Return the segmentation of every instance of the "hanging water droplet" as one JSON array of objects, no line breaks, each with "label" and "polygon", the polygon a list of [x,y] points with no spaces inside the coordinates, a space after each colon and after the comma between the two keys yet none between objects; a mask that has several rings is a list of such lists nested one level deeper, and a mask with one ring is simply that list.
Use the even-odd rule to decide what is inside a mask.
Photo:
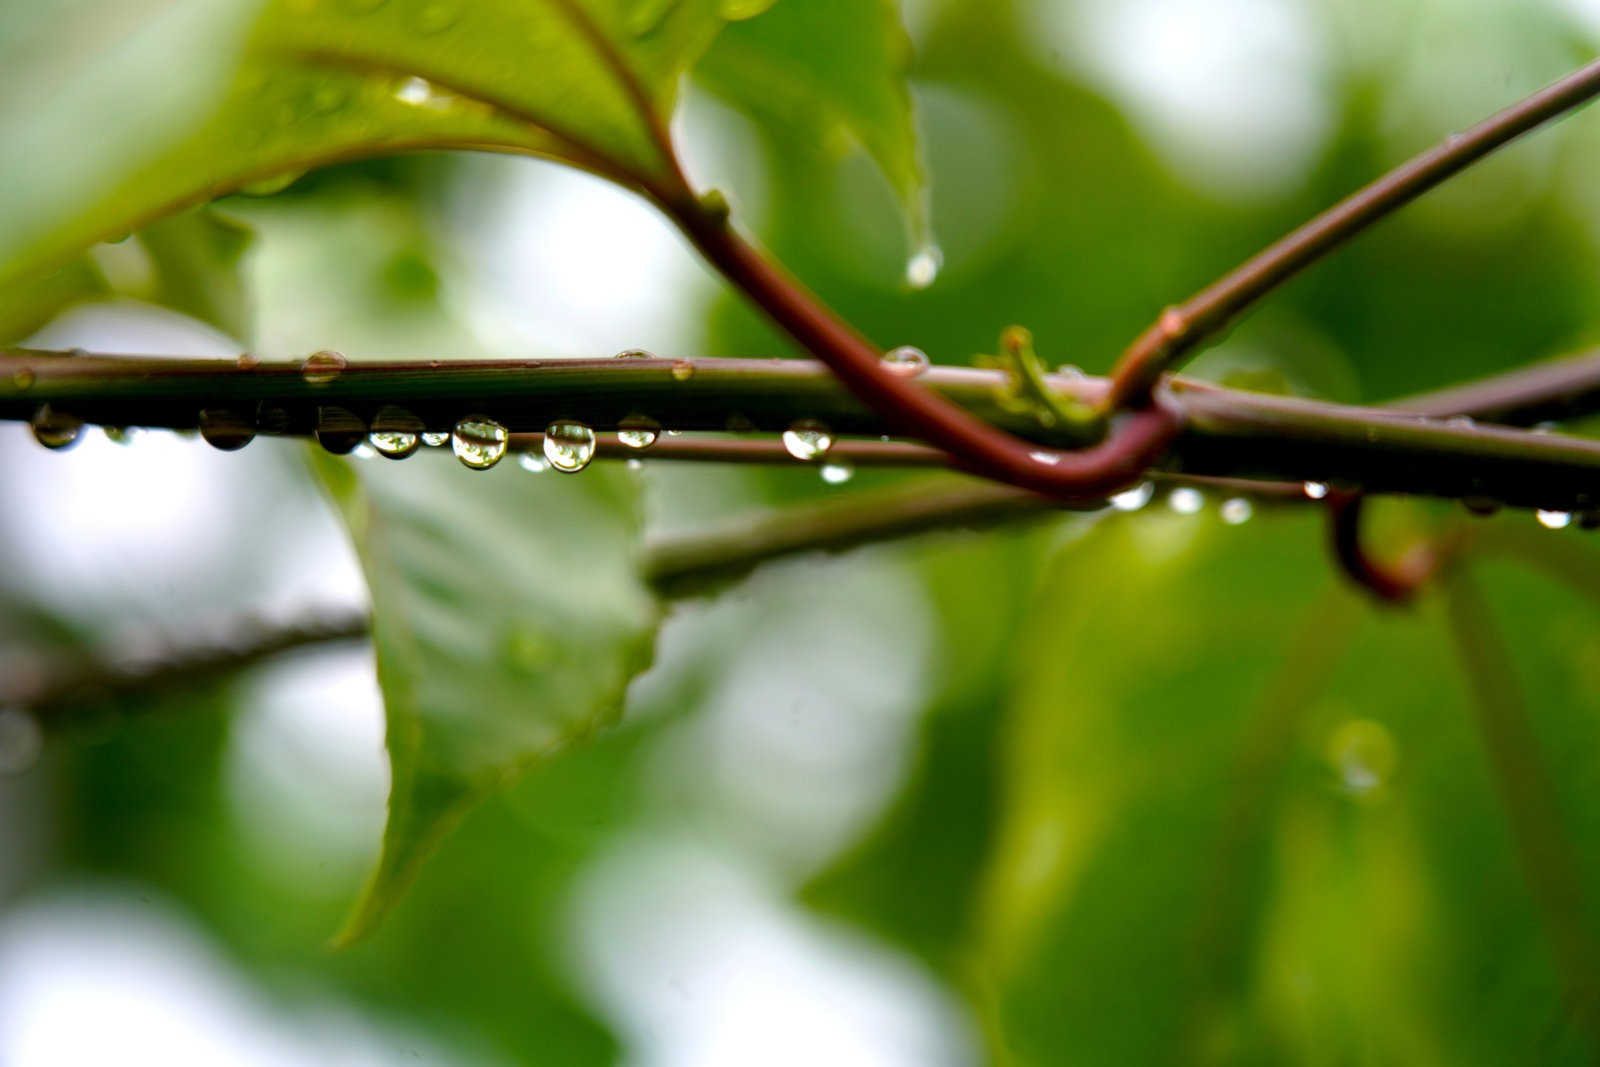
[{"label": "hanging water droplet", "polygon": [[18,775],[28,770],[36,764],[43,747],[43,733],[35,717],[26,711],[15,708],[2,708],[0,712],[0,775]]},{"label": "hanging water droplet", "polygon": [[1220,507],[1220,515],[1224,523],[1230,525],[1240,525],[1250,520],[1253,515],[1253,506],[1249,498],[1237,497],[1225,501]]},{"label": "hanging water droplet", "polygon": [[140,432],[137,428],[122,426],[102,426],[102,433],[109,442],[121,446],[126,446],[131,444]]},{"label": "hanging water droplet", "polygon": [[822,459],[833,445],[833,436],[825,425],[815,420],[800,420],[790,426],[782,435],[782,443],[791,456],[806,463]]},{"label": "hanging water droplet", "polygon": [[1306,497],[1313,500],[1320,500],[1325,498],[1329,491],[1329,486],[1325,483],[1313,481],[1308,481],[1303,484],[1303,491]]},{"label": "hanging water droplet", "polygon": [[641,348],[632,348],[619,351],[614,358],[621,359],[653,359],[657,357],[651,352]]},{"label": "hanging water droplet", "polygon": [[32,432],[37,442],[47,448],[59,451],[69,449],[78,443],[81,438],[83,425],[81,420],[73,416],[55,411],[48,403],[36,410],[31,422]]},{"label": "hanging water droplet", "polygon": [[452,437],[452,446],[455,454],[462,464],[473,470],[488,470],[497,464],[507,452],[509,435],[505,427],[496,421],[485,416],[474,415],[461,419],[456,423]]},{"label": "hanging water droplet", "polygon": [[914,289],[925,289],[934,283],[943,265],[943,252],[937,245],[930,242],[917,249],[908,261],[905,275],[907,284]]},{"label": "hanging water droplet", "polygon": [[1462,499],[1462,505],[1467,512],[1477,517],[1488,517],[1497,513],[1501,507],[1500,502],[1490,497],[1476,496],[1467,496]]},{"label": "hanging water droplet", "polygon": [[617,433],[618,441],[626,447],[638,450],[646,449],[655,444],[660,434],[660,426],[654,420],[642,415],[630,415],[621,420]]},{"label": "hanging water droplet", "polygon": [[421,446],[421,420],[409,411],[398,406],[391,405],[381,408],[373,420],[371,432],[368,436],[368,442],[377,453],[387,458],[395,460],[404,459],[414,454]]},{"label": "hanging water droplet", "polygon": [[311,385],[324,385],[334,382],[348,366],[348,361],[340,352],[325,350],[314,353],[301,363],[301,374],[304,381]]},{"label": "hanging water droplet", "polygon": [[1204,507],[1204,495],[1198,490],[1191,487],[1179,487],[1170,493],[1168,499],[1168,505],[1174,512],[1184,515],[1192,515],[1197,513]]},{"label": "hanging water droplet", "polygon": [[551,467],[563,473],[576,473],[586,468],[593,458],[596,450],[596,438],[592,429],[585,424],[570,420],[560,420],[549,425],[546,430],[543,445],[543,452]]},{"label": "hanging water droplet", "polygon": [[240,413],[229,409],[207,408],[199,412],[199,429],[202,438],[215,449],[228,452],[241,450],[255,438],[255,429],[251,422]]},{"label": "hanging water droplet", "polygon": [[670,372],[671,376],[675,381],[685,382],[691,379],[695,373],[694,365],[689,360],[678,360],[673,363]]},{"label": "hanging water droplet", "polygon": [[450,434],[442,432],[425,432],[420,435],[423,444],[428,447],[441,447],[449,443],[450,439]]},{"label": "hanging water droplet", "polygon": [[854,477],[855,467],[847,461],[835,461],[823,464],[820,469],[820,478],[828,485],[840,485],[848,482]]},{"label": "hanging water droplet", "polygon": [[1135,512],[1147,505],[1153,497],[1155,489],[1154,483],[1144,482],[1134,487],[1110,497],[1109,502],[1114,509],[1124,512]]},{"label": "hanging water droplet", "polygon": [[330,454],[347,455],[363,442],[368,432],[368,428],[361,418],[347,408],[330,405],[318,407],[315,435],[320,446]]},{"label": "hanging water droplet", "polygon": [[1567,528],[1573,521],[1573,514],[1565,511],[1547,510],[1538,510],[1535,514],[1540,525],[1551,530],[1559,530]]},{"label": "hanging water droplet", "polygon": [[548,463],[541,454],[530,452],[522,452],[518,458],[518,464],[522,469],[531,473],[542,473],[548,470]]},{"label": "hanging water droplet", "polygon": [[930,361],[925,352],[913,346],[903,345],[890,350],[882,358],[883,366],[900,377],[916,377],[929,368]]},{"label": "hanging water droplet", "polygon": [[36,375],[33,369],[29,367],[21,367],[12,374],[12,383],[17,390],[24,391],[31,389],[36,382]]}]

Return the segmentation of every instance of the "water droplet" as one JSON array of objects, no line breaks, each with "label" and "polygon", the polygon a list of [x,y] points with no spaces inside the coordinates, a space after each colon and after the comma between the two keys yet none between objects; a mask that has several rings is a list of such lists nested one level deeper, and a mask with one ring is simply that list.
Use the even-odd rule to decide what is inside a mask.
[{"label": "water droplet", "polygon": [[441,447],[449,443],[450,439],[450,434],[442,432],[425,432],[420,435],[423,444],[428,447]]},{"label": "water droplet", "polygon": [[621,420],[617,433],[618,441],[626,447],[638,450],[646,449],[655,444],[660,434],[660,425],[653,420],[643,415],[630,415]]},{"label": "water droplet", "polygon": [[1249,498],[1237,497],[1226,501],[1221,505],[1220,514],[1223,522],[1229,525],[1240,525],[1250,520],[1253,515],[1253,506]]},{"label": "water droplet", "polygon": [[676,360],[669,371],[673,379],[680,382],[689,381],[695,374],[694,365],[688,360]]},{"label": "water droplet", "polygon": [[495,466],[507,452],[509,436],[505,427],[496,421],[485,416],[473,415],[457,421],[451,440],[454,453],[462,464],[473,470],[487,470]]},{"label": "water droplet", "polygon": [[1573,521],[1573,514],[1565,511],[1545,510],[1538,510],[1535,514],[1540,525],[1551,530],[1559,530],[1567,528]]},{"label": "water droplet", "polygon": [[542,473],[548,470],[549,465],[542,455],[534,452],[524,452],[519,455],[518,463],[521,468],[531,473]]},{"label": "water droplet", "polygon": [[543,452],[551,467],[563,473],[576,473],[586,468],[594,457],[596,446],[596,438],[592,429],[581,423],[569,420],[562,420],[550,424],[546,429],[543,444]]},{"label": "water droplet", "polygon": [[261,361],[251,353],[245,352],[239,355],[235,361],[237,369],[244,371],[248,371],[256,369]]},{"label": "water droplet", "polygon": [[1191,487],[1179,487],[1170,493],[1168,499],[1168,505],[1174,512],[1184,515],[1192,515],[1197,513],[1204,507],[1204,495],[1198,490]]},{"label": "water droplet", "polygon": [[1155,489],[1154,484],[1150,482],[1145,482],[1127,490],[1109,497],[1109,503],[1114,509],[1124,512],[1135,512],[1147,505],[1153,497]]},{"label": "water droplet", "polygon": [[421,446],[421,420],[404,408],[391,405],[381,408],[373,420],[371,432],[368,436],[368,442],[377,453],[387,458],[397,460],[404,459],[415,453]]},{"label": "water droplet", "polygon": [[256,431],[251,421],[238,412],[227,409],[207,408],[199,412],[199,428],[202,438],[215,449],[230,452],[242,449],[254,439]]},{"label": "water droplet", "polygon": [[1461,415],[1451,417],[1446,420],[1446,425],[1453,428],[1464,429],[1472,429],[1476,427],[1475,420],[1469,416]]},{"label": "water droplet", "polygon": [[0,709],[0,775],[16,775],[27,771],[36,764],[43,747],[43,734],[37,720],[26,711],[14,708]]},{"label": "water droplet", "polygon": [[1062,364],[1057,368],[1056,375],[1070,379],[1081,379],[1087,376],[1080,366],[1072,364]]},{"label": "water droplet", "polygon": [[325,385],[334,382],[348,366],[348,360],[340,353],[329,350],[315,352],[301,363],[301,374],[304,381],[311,385]]},{"label": "water droplet", "polygon": [[133,427],[117,426],[102,426],[102,432],[107,440],[114,444],[121,446],[130,445],[139,434],[139,430]]},{"label": "water droplet", "polygon": [[31,427],[36,441],[45,447],[54,450],[66,450],[76,445],[81,438],[83,424],[81,420],[68,414],[57,412],[46,403],[36,411],[31,421]]},{"label": "water droplet", "polygon": [[426,35],[437,34],[452,27],[461,17],[461,9],[459,3],[437,0],[421,7],[414,20],[415,28],[421,33]]},{"label": "water droplet", "polygon": [[800,420],[789,427],[782,435],[782,443],[791,456],[802,461],[809,462],[818,460],[827,454],[833,443],[833,436],[826,426],[814,420]]},{"label": "water droplet", "polygon": [[652,359],[656,358],[654,354],[647,350],[639,348],[631,348],[620,351],[616,354],[615,358],[620,359]]},{"label": "water droplet", "polygon": [[933,284],[943,266],[943,252],[936,244],[928,243],[919,248],[908,260],[905,277],[908,285],[915,289],[924,289]]},{"label": "water droplet", "polygon": [[1308,481],[1303,484],[1303,491],[1306,497],[1313,500],[1320,500],[1325,498],[1329,491],[1329,486],[1325,483],[1313,481]]},{"label": "water droplet", "polygon": [[396,100],[407,105],[418,107],[428,106],[437,107],[442,106],[445,98],[436,93],[431,83],[420,77],[412,76],[401,81],[392,94]]},{"label": "water droplet", "polygon": [[1397,763],[1397,746],[1390,732],[1381,724],[1371,720],[1357,719],[1344,722],[1333,733],[1328,742],[1327,757],[1337,773],[1344,789],[1357,796],[1371,794],[1392,777]]},{"label": "water droplet", "polygon": [[848,482],[854,477],[855,467],[847,461],[836,461],[823,464],[820,469],[820,477],[828,485],[840,485]]},{"label": "water droplet", "polygon": [[1462,498],[1462,505],[1468,513],[1480,517],[1488,517],[1497,513],[1501,507],[1500,502],[1490,497],[1474,496],[1470,496]]},{"label": "water droplet", "polygon": [[929,357],[921,350],[913,346],[905,345],[892,349],[882,357],[882,364],[890,371],[901,377],[915,377],[926,371],[930,364]]},{"label": "water droplet", "polygon": [[12,381],[15,388],[21,391],[30,390],[36,382],[36,375],[33,369],[29,367],[21,367],[12,374]]},{"label": "water droplet", "polygon": [[316,439],[324,450],[334,455],[348,455],[364,442],[368,432],[368,426],[353,412],[341,406],[319,406],[317,417]]}]

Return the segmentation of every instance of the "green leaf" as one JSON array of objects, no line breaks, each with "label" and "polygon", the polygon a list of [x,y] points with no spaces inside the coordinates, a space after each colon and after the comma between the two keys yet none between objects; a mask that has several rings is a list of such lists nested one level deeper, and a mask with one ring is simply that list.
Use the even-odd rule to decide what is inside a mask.
[{"label": "green leaf", "polygon": [[425,148],[479,149],[543,155],[586,168],[666,200],[689,195],[666,133],[679,79],[738,7],[710,0],[283,0],[221,4],[187,0],[157,10],[114,11],[121,34],[84,35],[84,25],[120,6],[107,0],[79,0],[58,18],[7,16],[57,52],[82,51],[69,75],[56,75],[60,98],[33,91],[0,107],[0,132],[13,162],[0,173],[8,192],[0,211],[0,287],[46,272],[95,242],[232,190],[278,188],[309,168],[343,160]]},{"label": "green leaf", "polygon": [[818,145],[837,156],[858,147],[866,151],[885,175],[902,205],[912,240],[919,248],[931,244],[925,171],[906,74],[913,55],[895,0],[786,0],[764,15],[731,28],[720,37],[696,70],[696,77],[720,95],[781,130],[786,141]]},{"label": "green leaf", "polygon": [[250,304],[241,268],[243,258],[254,236],[249,227],[208,207],[179,213],[143,229],[137,237],[154,266],[154,289],[148,299],[210,324],[246,344],[250,338]]},{"label": "green leaf", "polygon": [[355,464],[318,454],[313,464],[350,527],[372,594],[379,680],[385,698],[391,777],[389,818],[378,868],[340,940],[357,938],[383,915],[437,843],[479,798],[616,719],[628,683],[650,660],[659,611],[634,566],[639,511],[633,484],[620,470],[590,469],[580,477],[531,478],[511,468],[476,474],[431,454],[404,464]]}]

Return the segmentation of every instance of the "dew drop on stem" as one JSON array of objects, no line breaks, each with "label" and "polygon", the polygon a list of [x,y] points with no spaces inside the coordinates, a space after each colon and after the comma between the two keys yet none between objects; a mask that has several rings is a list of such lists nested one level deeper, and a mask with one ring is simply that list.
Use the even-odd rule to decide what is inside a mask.
[{"label": "dew drop on stem", "polygon": [[83,423],[77,417],[54,410],[49,404],[44,404],[34,414],[30,424],[34,437],[39,444],[50,449],[60,451],[69,449],[78,443],[82,435]]},{"label": "dew drop on stem", "polygon": [[543,443],[543,452],[551,467],[563,473],[576,473],[586,468],[593,459],[596,449],[596,438],[593,430],[585,424],[571,420],[559,420],[546,427]]},{"label": "dew drop on stem", "polygon": [[334,382],[348,366],[348,361],[340,352],[325,350],[314,353],[303,361],[300,368],[303,380],[310,385],[326,385]]},{"label": "dew drop on stem", "polygon": [[678,360],[673,363],[670,372],[671,376],[675,381],[686,382],[693,378],[695,371],[694,364],[687,360]]},{"label": "dew drop on stem", "polygon": [[1319,500],[1323,499],[1328,495],[1329,487],[1326,483],[1314,481],[1308,481],[1303,484],[1303,491],[1306,497],[1313,500]]},{"label": "dew drop on stem", "polygon": [[928,369],[930,362],[929,357],[921,349],[908,345],[904,345],[892,349],[884,354],[881,362],[885,368],[898,376],[908,378],[918,376]]},{"label": "dew drop on stem", "polygon": [[355,413],[343,407],[328,405],[318,408],[316,439],[321,447],[330,454],[347,455],[363,442],[368,432],[368,427]]},{"label": "dew drop on stem", "polygon": [[368,442],[378,454],[393,460],[404,459],[414,454],[421,446],[421,420],[406,409],[391,405],[380,409],[374,418]]},{"label": "dew drop on stem", "polygon": [[1154,496],[1155,486],[1150,482],[1144,482],[1134,487],[1110,497],[1109,502],[1113,509],[1123,512],[1135,512],[1146,506]]},{"label": "dew drop on stem", "polygon": [[815,420],[808,420],[795,421],[782,435],[782,442],[786,450],[793,457],[804,462],[814,462],[825,456],[832,447],[834,439],[830,430],[823,424]]},{"label": "dew drop on stem", "polygon": [[619,424],[617,435],[618,441],[626,447],[637,450],[646,449],[655,444],[660,434],[660,424],[646,416],[636,414],[625,417]]},{"label": "dew drop on stem", "polygon": [[441,432],[425,432],[420,435],[423,445],[430,447],[442,447],[450,442],[451,436],[449,433]]},{"label": "dew drop on stem", "polygon": [[1549,530],[1559,530],[1564,529],[1571,525],[1573,518],[1572,512],[1542,509],[1535,512],[1536,519],[1540,525]]},{"label": "dew drop on stem", "polygon": [[618,352],[614,358],[621,359],[653,359],[657,357],[651,352],[641,348],[630,348]]},{"label": "dew drop on stem", "polygon": [[1169,493],[1168,504],[1172,511],[1182,515],[1195,515],[1204,507],[1204,496],[1200,491],[1191,487],[1180,487]]},{"label": "dew drop on stem", "polygon": [[451,440],[454,453],[460,462],[469,469],[482,471],[492,468],[505,456],[508,447],[509,435],[505,427],[493,419],[480,415],[470,415],[456,422]]},{"label": "dew drop on stem", "polygon": [[1253,506],[1250,500],[1244,497],[1234,497],[1224,502],[1220,509],[1220,515],[1224,523],[1228,525],[1240,525],[1250,520],[1253,515]]}]

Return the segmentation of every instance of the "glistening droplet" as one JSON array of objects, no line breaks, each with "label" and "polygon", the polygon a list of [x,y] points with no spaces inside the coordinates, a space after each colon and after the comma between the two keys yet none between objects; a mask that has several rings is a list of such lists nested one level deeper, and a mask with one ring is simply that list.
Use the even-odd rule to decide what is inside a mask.
[{"label": "glistening droplet", "polygon": [[823,424],[815,420],[800,420],[790,426],[782,435],[783,445],[790,455],[799,460],[809,462],[818,460],[827,454],[833,443],[833,437],[830,430]]},{"label": "glistening droplet", "polygon": [[1225,501],[1220,508],[1220,515],[1224,523],[1231,525],[1240,525],[1248,521],[1253,516],[1253,505],[1249,499],[1242,497],[1236,497]]},{"label": "glistening droplet", "polygon": [[334,382],[348,366],[348,362],[342,354],[331,350],[315,352],[301,363],[301,374],[304,381],[311,385],[325,385]]},{"label": "glistening droplet", "polygon": [[849,482],[854,475],[855,469],[853,465],[844,461],[837,461],[823,464],[820,469],[820,476],[823,482],[830,485],[839,485]]},{"label": "glistening droplet", "polygon": [[449,443],[450,439],[450,434],[442,432],[425,432],[420,435],[423,444],[428,447],[441,447]]},{"label": "glistening droplet", "polygon": [[551,467],[564,473],[576,473],[587,467],[593,458],[596,450],[596,439],[593,430],[585,424],[570,420],[562,420],[550,424],[546,429],[543,444],[543,452]]},{"label": "glistening droplet", "polygon": [[406,409],[392,405],[381,408],[374,418],[368,442],[379,454],[389,459],[398,460],[409,457],[421,447],[421,420]]},{"label": "glistening droplet", "polygon": [[488,470],[497,464],[507,452],[509,436],[505,427],[493,419],[480,415],[472,415],[457,421],[452,436],[452,446],[455,454],[462,464],[473,470]]},{"label": "glistening droplet", "polygon": [[107,440],[114,444],[121,446],[129,446],[140,432],[137,428],[122,426],[102,426],[102,432]]},{"label": "glistening droplet", "polygon": [[1113,509],[1124,512],[1135,512],[1146,506],[1153,497],[1155,490],[1154,484],[1150,482],[1144,482],[1134,487],[1110,497],[1109,502]]},{"label": "glistening droplet", "polygon": [[642,450],[654,445],[660,434],[660,425],[654,420],[642,415],[630,415],[621,420],[617,433],[618,441],[626,447],[638,450]]},{"label": "glistening droplet", "polygon": [[1564,529],[1571,525],[1574,516],[1570,512],[1550,510],[1538,510],[1535,514],[1540,525],[1547,529],[1554,530]]},{"label": "glistening droplet", "polygon": [[1197,513],[1204,507],[1204,496],[1200,491],[1191,487],[1181,487],[1173,490],[1169,495],[1168,500],[1169,507],[1175,512],[1184,515],[1192,515]]},{"label": "glistening droplet", "polygon": [[332,405],[318,407],[315,435],[318,442],[325,451],[337,455],[348,455],[362,444],[369,429],[358,415],[346,408]]},{"label": "glistening droplet", "polygon": [[202,438],[215,449],[228,452],[241,450],[255,438],[255,429],[251,422],[240,413],[229,409],[207,408],[199,412],[199,428]]},{"label": "glistening droplet", "polygon": [[905,277],[908,285],[915,289],[925,289],[934,283],[943,265],[943,252],[936,244],[928,243],[919,248],[908,260]]},{"label": "glistening droplet", "polygon": [[675,381],[685,382],[691,379],[695,373],[694,365],[689,360],[678,360],[673,363],[670,372],[671,376]]},{"label": "glistening droplet", "polygon": [[1329,486],[1325,483],[1313,481],[1308,481],[1303,484],[1303,492],[1309,499],[1316,500],[1324,499],[1327,495],[1329,491]]},{"label": "glistening droplet", "polygon": [[36,410],[31,421],[31,429],[37,442],[47,448],[59,451],[69,449],[78,443],[81,438],[83,425],[81,420],[68,414],[55,411],[48,403]]},{"label": "glistening droplet", "polygon": [[656,358],[653,353],[647,350],[639,348],[631,348],[620,351],[616,354],[615,358],[620,359],[651,359]]},{"label": "glistening droplet", "polygon": [[902,377],[915,377],[926,371],[930,364],[929,357],[921,350],[913,346],[905,345],[889,350],[882,358],[882,363],[885,368]]}]

